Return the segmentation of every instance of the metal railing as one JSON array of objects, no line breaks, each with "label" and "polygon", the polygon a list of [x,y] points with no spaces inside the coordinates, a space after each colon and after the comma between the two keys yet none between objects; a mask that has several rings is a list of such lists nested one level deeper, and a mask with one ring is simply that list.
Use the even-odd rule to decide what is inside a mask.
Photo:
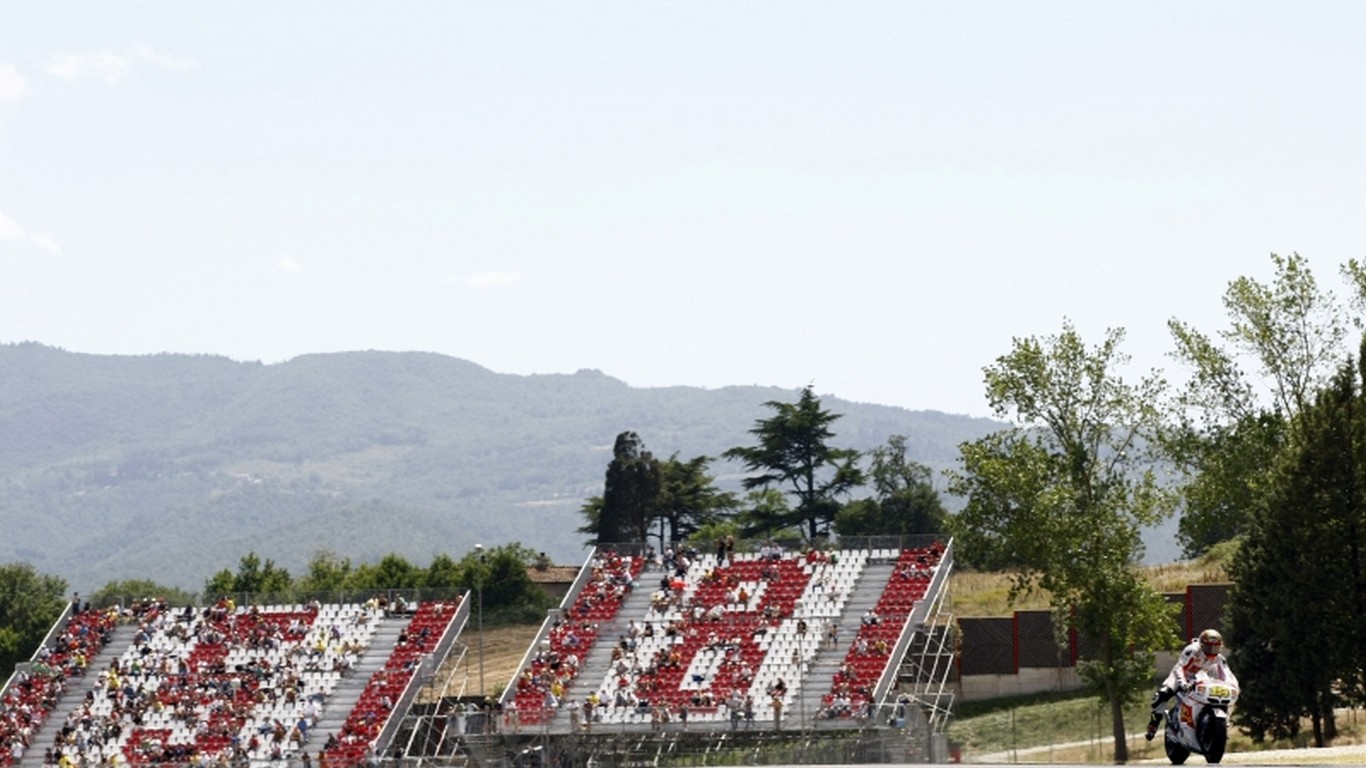
[{"label": "metal railing", "polygon": [[897,663],[888,663],[873,689],[872,701],[883,702],[896,681],[897,672],[915,633],[925,624],[930,612],[942,590],[946,589],[953,562],[953,541],[949,540],[936,566],[924,599],[917,601],[907,619],[889,657]]},{"label": "metal railing", "polygon": [[391,710],[391,715],[374,741],[382,752],[387,751],[402,724],[403,717],[394,717],[393,714],[407,712],[415,700],[419,692],[433,681],[437,672],[449,653],[452,646],[468,621],[470,614],[470,602],[468,591],[461,599],[457,609],[431,653],[427,654],[408,682],[395,705]]},{"label": "metal railing", "polygon": [[515,698],[518,680],[523,670],[528,669],[540,646],[547,638],[556,621],[569,610],[582,592],[591,576],[590,564],[597,555],[599,549],[593,548],[580,567],[578,575],[562,599],[559,606],[550,610],[530,645],[524,653],[499,699],[500,704],[506,708]]}]

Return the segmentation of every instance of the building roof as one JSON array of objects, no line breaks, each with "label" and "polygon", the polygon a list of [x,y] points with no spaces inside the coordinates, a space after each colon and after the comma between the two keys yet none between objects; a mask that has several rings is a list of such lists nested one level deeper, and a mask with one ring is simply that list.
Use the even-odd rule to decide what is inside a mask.
[{"label": "building roof", "polygon": [[533,583],[551,584],[562,583],[572,583],[578,575],[578,567],[572,566],[550,566],[543,570],[533,567],[527,569],[528,576]]}]

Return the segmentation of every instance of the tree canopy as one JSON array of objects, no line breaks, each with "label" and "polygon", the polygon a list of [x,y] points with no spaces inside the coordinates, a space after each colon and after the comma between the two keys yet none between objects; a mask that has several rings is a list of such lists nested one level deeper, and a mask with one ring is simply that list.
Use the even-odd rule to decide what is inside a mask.
[{"label": "tree canopy", "polygon": [[212,599],[224,595],[244,593],[278,595],[288,594],[293,589],[293,580],[287,570],[277,567],[269,557],[263,561],[254,551],[241,557],[237,573],[225,568],[214,574],[205,584],[205,594]]},{"label": "tree canopy", "polygon": [[0,564],[0,676],[7,680],[16,664],[29,658],[62,612],[67,602],[65,598],[67,582],[59,577],[38,572],[32,565],[25,563]]},{"label": "tree canopy", "polygon": [[811,387],[803,388],[796,403],[769,401],[763,404],[775,412],[770,418],[757,420],[750,432],[758,441],[756,445],[734,447],[722,453],[725,458],[740,461],[749,475],[742,481],[746,490],[779,488],[793,496],[797,503],[780,517],[759,521],[764,528],[775,531],[788,526],[799,526],[809,542],[828,535],[841,505],[839,499],[863,482],[862,470],[858,467],[859,451],[832,447],[829,442],[835,435],[829,426],[841,416],[822,408]]},{"label": "tree canopy", "polygon": [[835,531],[842,536],[869,535],[910,535],[942,532],[947,524],[948,516],[940,496],[934,485],[934,474],[930,468],[908,458],[905,435],[892,435],[885,445],[876,447],[868,453],[869,465],[865,474],[873,488],[875,496],[849,502],[836,514]]},{"label": "tree canopy", "polygon": [[[1270,255],[1276,274],[1269,284],[1244,276],[1231,281],[1222,297],[1229,324],[1215,338],[1175,318],[1168,323],[1176,347],[1173,356],[1191,375],[1172,406],[1171,429],[1163,436],[1168,455],[1185,475],[1184,493],[1185,510],[1179,527],[1186,555],[1195,557],[1216,543],[1244,533],[1277,454],[1287,445],[1287,432],[1296,416],[1329,380],[1348,350],[1342,347],[1349,323],[1347,313],[1331,291],[1322,290],[1306,259],[1298,255]],[[1352,261],[1342,271],[1361,290],[1366,284],[1362,269]]]},{"label": "tree canopy", "polygon": [[739,503],[734,494],[718,489],[708,471],[712,458],[700,455],[684,462],[675,454],[660,464],[660,493],[655,505],[662,532],[659,537],[661,549],[669,543],[681,542],[701,530],[721,523],[732,517]]},{"label": "tree canopy", "polygon": [[606,469],[603,496],[591,500],[585,511],[592,510],[585,531],[594,534],[594,543],[644,543],[651,520],[656,516],[662,482],[659,462],[645,449],[643,441],[636,432],[628,431],[618,434],[614,442],[613,458]]}]

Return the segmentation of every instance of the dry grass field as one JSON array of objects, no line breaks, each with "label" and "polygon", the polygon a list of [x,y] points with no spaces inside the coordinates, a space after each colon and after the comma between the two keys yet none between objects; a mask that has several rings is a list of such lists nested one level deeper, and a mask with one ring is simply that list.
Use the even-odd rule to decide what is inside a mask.
[{"label": "dry grass field", "polygon": [[[980,572],[956,569],[951,576],[949,588],[949,604],[953,615],[961,617],[1009,616],[1014,610],[1036,610],[1049,608],[1048,595],[1040,592],[1028,594],[1013,602],[1008,598],[1012,582],[1009,572]],[[1230,581],[1227,566],[1233,552],[1232,546],[1220,546],[1213,548],[1209,554],[1197,560],[1150,566],[1143,569],[1148,582],[1160,592],[1183,592],[1188,584],[1220,583]]]},{"label": "dry grass field", "polygon": [[[483,633],[483,678],[485,695],[497,695],[506,686],[518,669],[521,660],[539,629],[540,624],[486,627]],[[480,695],[479,640],[477,631],[470,624],[461,635],[461,641],[469,644],[469,653],[461,662],[449,661],[438,673],[436,683],[424,691],[420,701],[441,695],[453,695],[462,691],[467,695]]]}]

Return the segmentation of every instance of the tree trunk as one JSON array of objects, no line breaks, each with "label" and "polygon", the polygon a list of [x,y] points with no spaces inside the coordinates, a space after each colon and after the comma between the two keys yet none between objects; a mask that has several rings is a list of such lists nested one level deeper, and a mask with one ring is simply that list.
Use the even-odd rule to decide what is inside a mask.
[{"label": "tree trunk", "polygon": [[1106,692],[1110,707],[1113,734],[1114,738],[1114,763],[1119,764],[1127,763],[1129,758],[1127,746],[1127,738],[1124,720],[1123,700],[1113,681],[1106,683]]}]

